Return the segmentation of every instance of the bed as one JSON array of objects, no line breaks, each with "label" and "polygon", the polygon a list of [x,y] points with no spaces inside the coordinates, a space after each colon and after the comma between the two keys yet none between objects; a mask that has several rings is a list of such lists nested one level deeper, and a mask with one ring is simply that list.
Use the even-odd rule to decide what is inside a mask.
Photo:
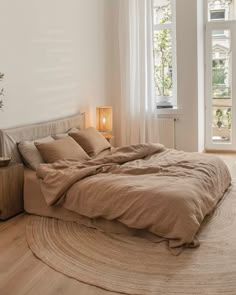
[{"label": "bed", "polygon": [[[167,149],[160,144],[138,144],[107,150],[106,154],[97,153],[93,158],[88,157],[83,160],[67,159],[60,159],[54,163],[40,164],[36,173],[26,168],[24,186],[24,206],[27,213],[73,221],[111,233],[133,234],[143,236],[156,241],[168,240],[169,249],[180,251],[186,247],[198,247],[197,233],[205,217],[212,212],[224,195],[231,182],[230,174],[225,164],[218,157],[196,153],[188,153]],[[17,142],[24,140],[33,139],[66,132],[73,127],[84,130],[84,115],[81,114],[73,117],[57,121],[14,129],[1,131],[2,147],[5,152],[10,153],[15,161],[21,161],[17,148]],[[38,146],[50,146],[54,144],[43,143]],[[84,149],[83,143],[79,142]]]},{"label": "bed", "polygon": [[[23,194],[24,198],[24,209],[27,213],[36,215],[56,218],[68,221],[73,221],[78,222],[86,226],[94,227],[100,230],[108,232],[112,229],[113,233],[120,233],[135,234],[135,230],[127,228],[118,221],[110,222],[102,218],[91,219],[68,210],[61,206],[48,206],[45,201],[44,197],[41,192],[40,183],[34,171],[24,166],[24,190]],[[85,128],[85,113],[80,113],[73,116],[60,119],[44,123],[39,123],[13,128],[0,130],[0,154],[11,156],[13,162],[20,163],[24,163],[17,147],[18,143],[25,140],[32,140],[56,134],[62,134],[74,127],[81,129]],[[99,157],[103,156],[103,153],[100,153]]]}]

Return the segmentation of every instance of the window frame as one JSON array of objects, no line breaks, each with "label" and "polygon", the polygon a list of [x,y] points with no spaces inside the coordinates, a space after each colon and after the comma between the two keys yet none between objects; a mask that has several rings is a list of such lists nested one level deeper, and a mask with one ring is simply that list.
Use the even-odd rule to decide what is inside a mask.
[{"label": "window frame", "polygon": [[[162,24],[155,24],[154,21],[154,12],[155,6],[153,0],[153,8],[152,6],[153,12],[153,46],[154,44],[154,38],[155,32],[161,31],[164,30],[170,30],[171,37],[172,64],[172,96],[168,96],[168,100],[172,103],[171,104],[172,107],[166,108],[158,108],[158,100],[159,100],[161,96],[156,95],[156,103],[158,111],[159,112],[167,112],[178,109],[177,90],[177,58],[176,37],[176,0],[170,0],[171,4],[171,21],[170,23]],[[155,61],[155,54],[153,49],[154,59]],[[155,88],[155,94],[156,92],[156,86]],[[154,65],[155,67],[155,63],[154,61]]]},{"label": "window frame", "polygon": [[[231,92],[232,101],[231,110],[234,110],[231,114],[231,120],[232,128],[230,142],[214,142],[212,138],[212,88],[211,90],[212,84],[212,37],[223,37],[224,35],[213,34],[214,31],[228,31],[232,32],[233,28],[236,24],[235,17],[235,9],[233,12],[232,19],[227,19],[227,11],[224,7],[225,11],[225,19],[220,19],[216,20],[210,18],[209,5],[207,0],[204,5],[205,38],[205,146],[206,150],[229,150],[231,151],[236,149],[236,132],[235,128],[236,124],[236,116],[234,111],[236,103],[234,99],[236,91],[236,84],[235,86],[231,79]],[[231,78],[236,76],[236,63],[234,59],[231,59]],[[231,42],[231,50],[236,50],[236,39],[231,36],[230,38]]]}]

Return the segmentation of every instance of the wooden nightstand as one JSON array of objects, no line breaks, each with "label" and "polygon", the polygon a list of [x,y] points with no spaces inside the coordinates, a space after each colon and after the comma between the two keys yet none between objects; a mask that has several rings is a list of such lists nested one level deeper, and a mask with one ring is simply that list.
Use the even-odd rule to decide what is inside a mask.
[{"label": "wooden nightstand", "polygon": [[6,167],[1,167],[0,170],[0,220],[4,220],[17,214],[23,211],[23,191],[24,171],[23,164],[13,163]]}]

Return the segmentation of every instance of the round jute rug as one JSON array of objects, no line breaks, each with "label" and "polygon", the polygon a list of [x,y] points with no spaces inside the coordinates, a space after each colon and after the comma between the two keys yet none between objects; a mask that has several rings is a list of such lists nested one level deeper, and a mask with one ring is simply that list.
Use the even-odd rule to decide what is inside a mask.
[{"label": "round jute rug", "polygon": [[199,234],[201,245],[198,249],[188,249],[178,256],[173,256],[169,251],[165,243],[157,244],[141,238],[121,235],[108,235],[102,232],[79,225],[73,222],[66,222],[50,218],[32,217],[27,227],[27,239],[30,247],[37,257],[56,270],[68,276],[83,282],[116,292],[131,294],[162,294],[209,294],[236,294],[236,191],[234,188],[210,218],[206,220]]}]

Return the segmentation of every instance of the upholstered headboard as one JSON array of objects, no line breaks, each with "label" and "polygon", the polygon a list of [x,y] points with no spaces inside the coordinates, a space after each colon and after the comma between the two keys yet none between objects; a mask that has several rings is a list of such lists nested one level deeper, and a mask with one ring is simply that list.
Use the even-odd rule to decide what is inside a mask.
[{"label": "upholstered headboard", "polygon": [[75,127],[79,129],[84,129],[85,125],[85,114],[83,113],[77,115],[57,120],[44,123],[41,123],[30,125],[9,129],[4,129],[0,130],[0,155],[6,155],[11,156],[13,162],[22,162],[21,158],[18,151],[17,144],[22,141],[29,140],[29,141],[40,138],[61,133],[64,133],[68,131],[72,128]]}]

